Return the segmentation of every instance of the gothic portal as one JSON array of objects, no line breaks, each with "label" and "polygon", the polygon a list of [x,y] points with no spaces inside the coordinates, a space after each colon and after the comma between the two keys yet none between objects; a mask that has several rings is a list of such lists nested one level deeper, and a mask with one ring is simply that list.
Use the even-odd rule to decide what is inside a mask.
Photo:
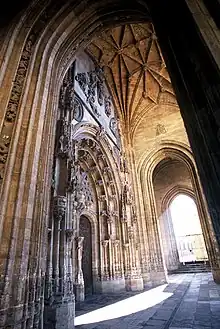
[{"label": "gothic portal", "polygon": [[220,99],[220,43],[216,18],[202,0],[191,1],[133,0],[125,5],[123,0],[95,1],[47,1],[19,1],[23,8],[14,19],[4,18],[5,26],[0,29],[0,82],[1,86],[0,137],[0,328],[9,329],[49,329],[74,328],[74,307],[93,294],[122,293],[126,291],[141,291],[167,282],[169,272],[178,271],[181,261],[174,235],[169,206],[178,194],[184,194],[194,199],[197,208],[208,262],[215,282],[220,283],[220,203],[219,199],[220,183],[219,139],[220,123],[219,117]]}]

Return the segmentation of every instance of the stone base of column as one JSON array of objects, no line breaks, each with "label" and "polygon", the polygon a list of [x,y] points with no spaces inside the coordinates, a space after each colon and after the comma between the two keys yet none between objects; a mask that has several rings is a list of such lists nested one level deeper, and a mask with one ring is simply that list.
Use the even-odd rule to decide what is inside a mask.
[{"label": "stone base of column", "polygon": [[113,293],[123,291],[125,291],[125,279],[123,278],[117,278],[119,279],[114,279],[104,280],[100,282],[100,287],[101,293]]},{"label": "stone base of column", "polygon": [[138,278],[132,278],[132,277],[125,283],[127,283],[126,286],[127,290],[132,291],[142,291],[144,288],[143,279],[142,277]]},{"label": "stone base of column", "polygon": [[218,284],[220,284],[220,268],[211,268],[211,271],[213,276],[213,280]]},{"label": "stone base of column", "polygon": [[152,287],[151,274],[152,273],[148,272],[143,273],[142,271],[143,283],[144,288],[150,288]]},{"label": "stone base of column", "polygon": [[167,266],[167,269],[168,273],[172,271],[177,270],[179,268],[180,262],[179,264],[171,265]]},{"label": "stone base of column", "polygon": [[75,287],[75,296],[76,302],[83,302],[85,299],[85,289],[84,284],[76,284]]},{"label": "stone base of column", "polygon": [[168,282],[168,278],[166,273],[163,271],[152,271],[151,273],[151,277],[152,287],[155,286],[156,286],[167,283]]},{"label": "stone base of column", "polygon": [[55,302],[51,305],[45,305],[44,310],[44,327],[48,329],[74,329],[75,308],[75,304],[74,300],[70,300],[72,301],[59,301]]}]

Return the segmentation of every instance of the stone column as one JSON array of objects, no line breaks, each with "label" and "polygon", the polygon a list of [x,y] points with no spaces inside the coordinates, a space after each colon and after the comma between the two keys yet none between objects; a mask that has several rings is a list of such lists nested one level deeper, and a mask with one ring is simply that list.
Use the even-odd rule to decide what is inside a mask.
[{"label": "stone column", "polygon": [[[56,329],[63,328],[64,322],[66,328],[74,328],[74,322],[75,304],[73,290],[73,283],[68,276],[68,270],[66,262],[66,247],[67,232],[65,229],[65,223],[67,208],[67,198],[63,196],[56,196],[53,203],[54,209],[54,224],[53,253],[53,269],[54,287],[52,292],[51,290],[51,296],[48,296],[48,300],[45,304],[44,315],[46,328],[51,329],[58,328]],[[62,271],[59,270],[62,268]]]},{"label": "stone column", "polygon": [[85,291],[83,274],[82,267],[82,263],[83,245],[84,237],[78,237],[76,238],[77,244],[77,254],[76,252],[77,259],[76,264],[77,262],[76,279],[76,301],[80,301],[78,302],[84,301],[85,297]]},{"label": "stone column", "polygon": [[[220,201],[219,197],[220,189],[220,94],[220,72],[218,67],[196,25],[194,18],[185,1],[176,2],[171,0],[162,3],[158,1],[151,1],[151,12],[157,35],[160,41],[160,45],[170,74],[181,112],[195,159],[206,199],[213,226],[218,244],[220,247]],[[214,279],[220,283],[220,276],[219,263],[215,268],[213,268]],[[171,4],[173,8],[174,15],[168,10],[169,6],[167,2]],[[158,10],[158,4],[161,9],[159,14]]]}]

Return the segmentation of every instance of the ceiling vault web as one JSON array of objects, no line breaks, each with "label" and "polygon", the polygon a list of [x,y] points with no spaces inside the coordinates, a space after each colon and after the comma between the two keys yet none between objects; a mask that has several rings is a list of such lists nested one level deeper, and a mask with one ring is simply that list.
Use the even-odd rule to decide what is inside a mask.
[{"label": "ceiling vault web", "polygon": [[103,68],[106,80],[114,101],[116,107],[125,124],[126,129],[130,131],[138,125],[142,117],[157,105],[168,103],[176,104],[176,99],[166,67],[152,23],[147,23],[122,25],[115,28],[104,31],[88,45],[86,51],[99,66]]}]

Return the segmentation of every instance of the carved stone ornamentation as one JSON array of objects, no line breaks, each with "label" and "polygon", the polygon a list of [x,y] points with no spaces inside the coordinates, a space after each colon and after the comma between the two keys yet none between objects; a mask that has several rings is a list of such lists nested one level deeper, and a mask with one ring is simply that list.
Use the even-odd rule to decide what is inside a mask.
[{"label": "carved stone ornamentation", "polygon": [[162,124],[157,124],[156,129],[156,136],[158,136],[162,134],[165,134],[167,132],[165,126]]},{"label": "carved stone ornamentation", "polygon": [[106,195],[100,195],[98,198],[98,200],[102,202],[106,201]]},{"label": "carved stone ornamentation", "polygon": [[18,68],[16,78],[15,76],[14,84],[12,88],[11,96],[9,101],[8,106],[6,113],[6,120],[10,122],[14,122],[17,112],[18,106],[22,91],[23,85],[27,71],[28,66],[31,54],[32,48],[34,42],[35,36],[31,34],[26,43],[24,49]]},{"label": "carved stone ornamentation", "polygon": [[101,106],[103,105],[104,92],[103,77],[101,77],[102,70],[100,68],[96,68],[96,69],[89,72],[83,73],[77,73],[76,77],[75,78],[86,97],[86,99],[90,106],[94,114],[98,117],[100,116],[96,102]]},{"label": "carved stone ornamentation", "polygon": [[114,136],[117,138],[119,137],[118,129],[117,120],[115,118],[111,118],[109,125],[109,127]]},{"label": "carved stone ornamentation", "polygon": [[103,248],[106,249],[107,245],[108,247],[109,240],[103,240],[102,243]]},{"label": "carved stone ornamentation", "polygon": [[104,102],[104,86],[103,81],[98,81],[97,84],[97,99],[100,106],[103,106]]},{"label": "carved stone ornamentation", "polygon": [[105,114],[109,117],[111,116],[112,110],[111,105],[112,107],[111,101],[111,97],[106,95],[105,94],[104,102],[105,110]]},{"label": "carved stone ornamentation", "polygon": [[121,172],[126,173],[128,173],[128,167],[125,152],[123,155],[121,152],[120,157],[120,168]]},{"label": "carved stone ornamentation", "polygon": [[75,95],[74,97],[73,106],[73,119],[74,119],[79,122],[81,122],[83,118],[84,112],[82,101]]},{"label": "carved stone ornamentation", "polygon": [[71,125],[64,119],[63,118],[60,122],[60,136],[58,141],[57,154],[62,157],[68,157],[71,147],[70,140],[71,142]]},{"label": "carved stone ornamentation", "polygon": [[128,236],[130,240],[134,239],[134,230],[132,226],[131,226],[129,227],[128,228]]},{"label": "carved stone ornamentation", "polygon": [[10,137],[6,135],[3,135],[3,136],[0,141],[0,163],[5,164],[5,162],[6,162],[9,149],[10,139]]},{"label": "carved stone ornamentation", "polygon": [[76,77],[75,78],[77,82],[78,82],[80,87],[84,93],[86,93],[86,89],[88,81],[86,73],[77,73]]},{"label": "carved stone ornamentation", "polygon": [[76,177],[75,180],[76,180],[75,187],[75,203],[77,211],[80,212],[84,209],[90,206],[93,202],[93,197],[92,190],[88,176],[86,172],[82,171],[82,170],[78,164],[77,165],[75,172]]},{"label": "carved stone ornamentation", "polygon": [[64,220],[67,208],[67,198],[64,196],[55,196],[53,202],[53,208],[54,218],[59,221]]},{"label": "carved stone ornamentation", "polygon": [[105,135],[105,130],[103,126],[100,126],[98,132],[97,130],[96,137],[97,141],[100,141],[102,137],[103,138]]},{"label": "carved stone ornamentation", "polygon": [[66,229],[65,231],[66,235],[69,240],[73,240],[75,230],[74,232],[74,229]]},{"label": "carved stone ornamentation", "polygon": [[123,198],[124,204],[126,204],[131,205],[133,200],[133,196],[131,190],[131,186],[127,183],[129,182],[125,181],[123,191]]}]

